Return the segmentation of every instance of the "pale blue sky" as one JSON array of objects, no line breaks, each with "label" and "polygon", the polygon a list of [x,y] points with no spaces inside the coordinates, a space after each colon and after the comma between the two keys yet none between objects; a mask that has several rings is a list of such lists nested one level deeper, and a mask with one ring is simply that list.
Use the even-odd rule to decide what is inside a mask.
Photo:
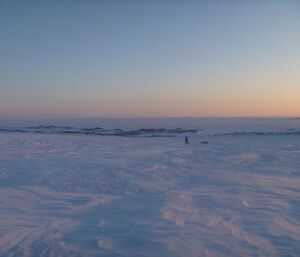
[{"label": "pale blue sky", "polygon": [[300,1],[144,1],[140,0],[132,1],[72,1],[68,1],[0,1],[0,117],[83,117],[106,116],[141,116],[280,115],[300,115]]}]

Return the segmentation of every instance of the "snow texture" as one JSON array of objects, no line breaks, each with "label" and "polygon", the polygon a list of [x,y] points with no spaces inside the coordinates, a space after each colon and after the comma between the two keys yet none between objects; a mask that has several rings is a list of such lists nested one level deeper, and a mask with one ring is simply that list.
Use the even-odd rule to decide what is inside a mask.
[{"label": "snow texture", "polygon": [[[155,131],[156,137],[126,136],[97,136],[50,134],[24,133],[1,131],[0,140],[0,257],[52,257],[69,256],[142,257],[146,256],[165,257],[216,257],[267,256],[298,257],[300,251],[300,136],[294,131],[299,131],[300,119],[251,120],[235,119],[231,124],[223,119],[215,119],[208,124],[207,120],[193,121],[193,127],[180,121],[163,131]],[[201,129],[196,133],[180,133],[173,137],[160,137],[160,133],[179,127]],[[184,138],[187,134],[190,144],[184,145]]]}]

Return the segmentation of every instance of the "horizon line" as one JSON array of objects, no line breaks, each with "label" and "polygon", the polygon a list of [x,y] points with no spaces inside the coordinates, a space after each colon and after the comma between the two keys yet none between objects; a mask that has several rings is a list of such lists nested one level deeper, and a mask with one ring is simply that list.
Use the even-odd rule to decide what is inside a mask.
[{"label": "horizon line", "polygon": [[187,119],[200,118],[293,118],[300,119],[300,115],[193,115],[189,116],[183,115],[185,116],[96,116],[84,117],[80,116],[72,117],[68,116],[68,117],[17,117],[0,117],[0,121],[7,120],[77,120],[98,119],[182,119],[189,118]]}]

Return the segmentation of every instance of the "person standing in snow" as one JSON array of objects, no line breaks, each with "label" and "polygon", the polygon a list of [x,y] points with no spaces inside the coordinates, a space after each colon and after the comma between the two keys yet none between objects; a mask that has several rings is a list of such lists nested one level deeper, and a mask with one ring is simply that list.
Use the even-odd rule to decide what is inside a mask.
[{"label": "person standing in snow", "polygon": [[189,141],[187,135],[185,138],[185,144],[189,144]]}]

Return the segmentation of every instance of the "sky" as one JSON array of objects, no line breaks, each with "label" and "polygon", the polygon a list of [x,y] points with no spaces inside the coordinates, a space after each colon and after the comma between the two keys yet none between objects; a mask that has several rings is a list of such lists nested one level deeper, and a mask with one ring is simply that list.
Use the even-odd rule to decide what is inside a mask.
[{"label": "sky", "polygon": [[0,0],[0,118],[107,117],[161,117],[194,116],[300,116],[300,1],[278,1],[274,0],[232,1],[153,0],[149,1],[137,0],[97,0],[80,1],[74,0],[30,1]]}]

